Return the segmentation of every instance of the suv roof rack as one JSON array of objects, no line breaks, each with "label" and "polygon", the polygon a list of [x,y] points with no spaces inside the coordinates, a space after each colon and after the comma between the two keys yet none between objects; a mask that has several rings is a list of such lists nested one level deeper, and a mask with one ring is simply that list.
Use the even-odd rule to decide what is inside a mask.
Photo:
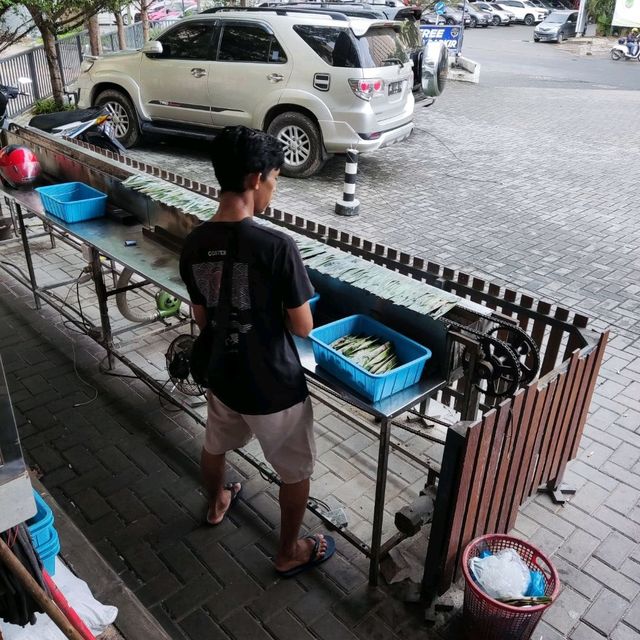
[{"label": "suv roof rack", "polygon": [[200,13],[206,14],[229,11],[258,12],[272,12],[278,15],[286,15],[296,13],[321,15],[322,16],[329,16],[333,19],[339,21],[348,21],[349,19],[346,14],[335,11],[326,11],[314,9],[299,8],[290,9],[286,9],[278,7],[214,7],[216,8],[206,9]]}]

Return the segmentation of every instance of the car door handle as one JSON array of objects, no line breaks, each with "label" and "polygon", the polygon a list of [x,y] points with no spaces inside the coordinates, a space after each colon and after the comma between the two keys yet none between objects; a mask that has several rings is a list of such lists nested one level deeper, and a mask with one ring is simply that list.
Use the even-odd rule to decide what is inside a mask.
[{"label": "car door handle", "polygon": [[271,82],[276,83],[281,81],[284,80],[284,76],[280,74],[276,73],[272,73],[272,74],[267,75],[267,79]]},{"label": "car door handle", "polygon": [[206,76],[207,74],[206,70],[202,68],[192,68],[190,72],[193,77],[200,78]]}]

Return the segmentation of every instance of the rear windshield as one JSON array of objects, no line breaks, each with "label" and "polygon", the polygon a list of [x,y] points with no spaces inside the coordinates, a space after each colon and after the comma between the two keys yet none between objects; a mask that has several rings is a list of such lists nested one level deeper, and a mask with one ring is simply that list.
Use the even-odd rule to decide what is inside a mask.
[{"label": "rear windshield", "polygon": [[348,28],[305,25],[295,25],[294,29],[310,48],[328,64],[335,67],[374,68],[408,62],[408,56],[399,34],[392,28],[384,27],[371,29],[363,36],[359,38],[355,37],[352,31]]}]

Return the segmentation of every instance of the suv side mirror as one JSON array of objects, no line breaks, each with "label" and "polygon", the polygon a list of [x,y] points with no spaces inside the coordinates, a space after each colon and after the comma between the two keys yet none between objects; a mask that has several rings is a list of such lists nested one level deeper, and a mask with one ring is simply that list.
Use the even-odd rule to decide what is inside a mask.
[{"label": "suv side mirror", "polygon": [[146,42],[142,48],[142,52],[149,57],[156,57],[162,55],[163,51],[163,47],[161,42],[155,40],[151,40]]}]

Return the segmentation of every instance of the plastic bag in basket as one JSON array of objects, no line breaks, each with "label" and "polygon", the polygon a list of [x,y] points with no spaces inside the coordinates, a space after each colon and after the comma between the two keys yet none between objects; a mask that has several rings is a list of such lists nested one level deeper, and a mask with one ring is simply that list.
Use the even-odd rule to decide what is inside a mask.
[{"label": "plastic bag in basket", "polygon": [[513,549],[504,549],[493,555],[489,555],[483,558],[477,557],[470,559],[470,566],[471,572],[482,589],[492,598],[516,598],[524,596],[529,586],[531,579],[530,571],[517,552]]}]

